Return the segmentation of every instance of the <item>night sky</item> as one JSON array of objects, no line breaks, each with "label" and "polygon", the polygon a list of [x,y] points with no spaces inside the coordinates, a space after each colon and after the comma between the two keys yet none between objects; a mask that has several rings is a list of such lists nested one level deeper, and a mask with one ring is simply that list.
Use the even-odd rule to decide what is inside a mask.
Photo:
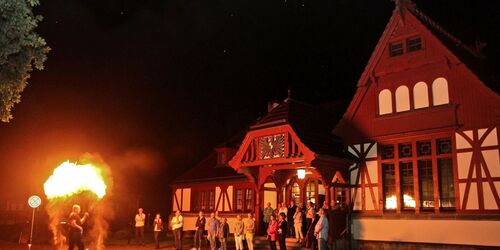
[{"label": "night sky", "polygon": [[[3,196],[24,195],[42,192],[42,185],[54,167],[65,160],[76,160],[84,152],[99,153],[113,170],[117,193],[129,193],[141,196],[144,202],[163,207],[167,204],[168,181],[195,164],[217,145],[248,126],[250,122],[265,114],[268,101],[285,99],[289,87],[293,99],[318,104],[341,99],[350,100],[355,90],[356,83],[391,15],[394,4],[388,0],[165,0],[44,0],[34,11],[45,17],[37,30],[51,48],[45,70],[33,73],[21,102],[14,109],[14,120],[0,125],[0,156]],[[485,64],[498,74],[500,53],[500,1],[483,0],[471,1],[415,1],[420,9],[465,42],[471,45],[477,39],[487,43]]]}]

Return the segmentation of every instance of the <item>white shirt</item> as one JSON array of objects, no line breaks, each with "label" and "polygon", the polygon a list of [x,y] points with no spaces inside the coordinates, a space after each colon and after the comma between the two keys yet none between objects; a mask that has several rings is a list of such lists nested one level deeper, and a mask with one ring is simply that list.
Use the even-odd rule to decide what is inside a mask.
[{"label": "white shirt", "polygon": [[288,218],[286,217],[287,215],[288,209],[285,207],[280,207],[279,210],[279,214],[284,213],[285,214],[285,218]]},{"label": "white shirt", "polygon": [[327,240],[328,239],[328,235],[329,227],[328,219],[324,215],[320,217],[317,224],[316,223],[315,229],[314,231],[317,236],[318,239],[323,239]]},{"label": "white shirt", "polygon": [[135,219],[135,227],[143,227],[145,224],[145,220],[146,216],[143,212],[142,214],[136,214]]}]

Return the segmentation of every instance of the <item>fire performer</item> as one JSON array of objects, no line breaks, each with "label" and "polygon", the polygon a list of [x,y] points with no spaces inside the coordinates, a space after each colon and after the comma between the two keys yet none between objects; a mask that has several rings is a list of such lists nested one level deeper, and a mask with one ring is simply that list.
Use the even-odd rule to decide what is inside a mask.
[{"label": "fire performer", "polygon": [[80,206],[75,204],[72,208],[72,212],[70,213],[69,220],[70,229],[69,232],[69,250],[73,250],[74,246],[78,246],[78,250],[84,250],[83,237],[83,225],[86,221],[89,215],[87,212],[85,214],[83,218],[80,218],[80,214],[81,210]]}]

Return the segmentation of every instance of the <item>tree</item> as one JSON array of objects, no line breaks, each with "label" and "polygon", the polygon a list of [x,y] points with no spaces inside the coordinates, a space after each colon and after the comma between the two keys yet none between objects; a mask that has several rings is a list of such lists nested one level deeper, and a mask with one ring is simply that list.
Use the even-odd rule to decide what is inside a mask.
[{"label": "tree", "polygon": [[27,81],[33,68],[40,70],[44,69],[43,65],[47,58],[47,54],[50,50],[44,39],[37,34],[34,30],[42,19],[42,16],[33,14],[32,8],[39,4],[39,0],[0,0],[0,120],[4,122],[9,122],[12,118],[11,110],[15,104],[20,102],[21,98],[21,94],[27,85]]}]

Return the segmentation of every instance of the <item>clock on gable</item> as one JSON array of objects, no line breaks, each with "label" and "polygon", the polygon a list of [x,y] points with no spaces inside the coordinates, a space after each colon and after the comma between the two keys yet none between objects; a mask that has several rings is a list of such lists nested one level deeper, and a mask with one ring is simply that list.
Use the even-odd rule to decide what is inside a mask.
[{"label": "clock on gable", "polygon": [[259,159],[266,159],[281,158],[285,156],[285,134],[277,134],[275,135],[259,137]]}]

